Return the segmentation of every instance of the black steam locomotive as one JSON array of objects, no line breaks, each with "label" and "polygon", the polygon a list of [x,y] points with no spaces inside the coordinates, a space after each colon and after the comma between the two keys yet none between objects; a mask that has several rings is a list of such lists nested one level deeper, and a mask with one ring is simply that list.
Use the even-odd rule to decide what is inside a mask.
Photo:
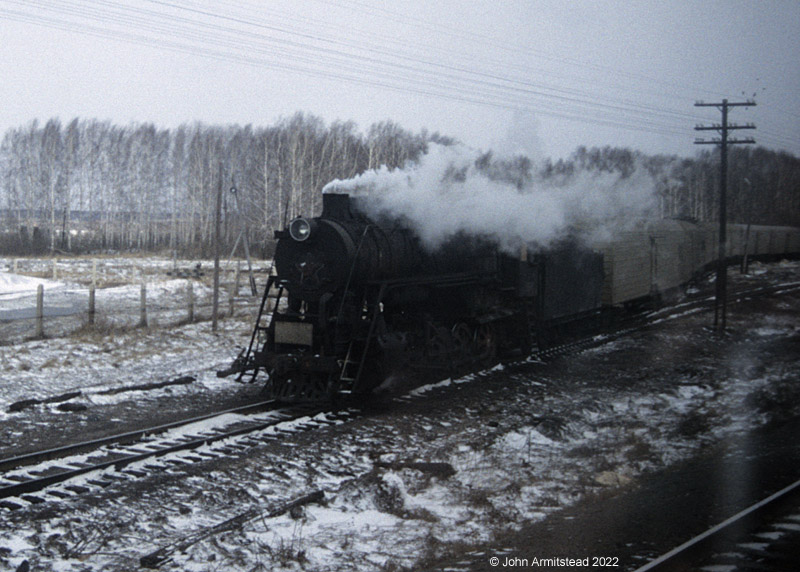
[{"label": "black steam locomotive", "polygon": [[[456,374],[510,355],[523,354],[542,342],[555,326],[600,310],[603,279],[603,255],[568,241],[546,252],[532,253],[522,244],[518,257],[503,253],[488,239],[460,234],[433,252],[425,249],[412,231],[396,219],[373,220],[366,216],[357,199],[331,193],[323,195],[323,213],[317,218],[296,218],[285,230],[276,232],[275,273],[268,279],[250,344],[223,375],[251,375],[254,382],[261,371],[267,374],[266,393],[283,401],[316,401],[344,394],[368,394],[416,383],[432,374]],[[268,293],[278,291],[268,320]]]}]

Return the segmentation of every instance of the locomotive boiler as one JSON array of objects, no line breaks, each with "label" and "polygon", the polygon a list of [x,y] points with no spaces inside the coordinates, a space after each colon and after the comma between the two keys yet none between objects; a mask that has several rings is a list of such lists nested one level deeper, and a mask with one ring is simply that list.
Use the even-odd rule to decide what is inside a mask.
[{"label": "locomotive boiler", "polygon": [[[276,399],[287,401],[315,401],[345,394],[365,394],[391,390],[419,382],[431,374],[451,374],[490,363],[506,354],[522,354],[544,339],[546,329],[560,321],[597,310],[601,306],[602,255],[568,242],[546,253],[529,253],[523,244],[515,257],[501,252],[489,238],[459,234],[435,250],[424,248],[416,234],[399,220],[386,217],[378,221],[366,216],[356,200],[345,194],[325,193],[320,217],[294,219],[285,230],[276,232],[275,274],[269,277],[249,345],[223,375],[266,375],[266,392]],[[271,294],[275,299],[270,312],[266,308]]]}]

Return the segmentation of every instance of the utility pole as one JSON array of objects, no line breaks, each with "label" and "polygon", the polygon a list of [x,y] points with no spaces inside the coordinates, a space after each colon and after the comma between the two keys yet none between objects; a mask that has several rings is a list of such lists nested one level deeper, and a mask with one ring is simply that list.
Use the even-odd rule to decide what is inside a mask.
[{"label": "utility pole", "polygon": [[714,328],[724,332],[726,325],[727,277],[726,257],[727,197],[727,175],[728,167],[727,146],[734,144],[752,144],[756,141],[752,139],[728,139],[728,131],[744,129],[755,129],[755,125],[751,124],[743,125],[728,125],[728,108],[733,107],[749,107],[757,105],[754,100],[733,103],[724,98],[721,103],[712,103],[696,102],[694,107],[717,107],[722,113],[722,123],[709,126],[696,125],[695,130],[700,131],[710,130],[719,132],[720,137],[709,141],[702,139],[696,139],[694,144],[708,144],[719,145],[721,166],[720,179],[719,234],[719,245],[716,286],[714,324]]},{"label": "utility pole", "polygon": [[223,178],[223,165],[221,161],[219,165],[215,215],[215,232],[213,288],[212,323],[212,331],[216,333],[218,328],[219,292],[220,254],[221,242],[221,217]]}]

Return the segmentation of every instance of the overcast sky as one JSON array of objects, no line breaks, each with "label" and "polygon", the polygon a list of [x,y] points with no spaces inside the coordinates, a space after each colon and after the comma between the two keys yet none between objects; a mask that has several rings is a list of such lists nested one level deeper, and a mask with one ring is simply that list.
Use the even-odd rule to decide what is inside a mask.
[{"label": "overcast sky", "polygon": [[800,155],[800,0],[569,0],[391,0],[267,0],[259,1],[207,0],[0,0],[0,131],[53,117],[111,120],[116,123],[151,122],[162,128],[193,122],[266,126],[302,110],[327,120],[354,120],[363,131],[373,122],[388,118],[411,130],[427,129],[456,137],[471,147],[564,158],[578,145],[628,146],[650,153],[694,154],[696,136],[713,137],[711,132],[697,133],[693,126],[721,121],[717,108],[694,108],[695,101],[756,100],[757,107],[731,109],[730,122],[756,124],[757,130],[734,132],[737,137],[754,137],[759,144]]}]

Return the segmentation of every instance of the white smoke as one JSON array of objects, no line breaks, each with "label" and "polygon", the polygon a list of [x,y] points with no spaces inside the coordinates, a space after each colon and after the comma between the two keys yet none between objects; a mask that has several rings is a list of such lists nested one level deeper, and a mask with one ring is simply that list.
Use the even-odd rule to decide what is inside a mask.
[{"label": "white smoke", "polygon": [[363,203],[368,215],[377,218],[381,216],[402,217],[419,235],[424,244],[433,249],[461,232],[492,238],[510,252],[517,252],[521,243],[545,247],[569,234],[596,237],[608,234],[646,215],[655,203],[655,182],[642,166],[626,177],[618,173],[579,170],[571,175],[544,179],[535,176],[524,183],[499,180],[496,170],[476,167],[476,161],[481,154],[461,146],[444,146],[431,144],[427,153],[416,163],[404,169],[389,170],[385,167],[367,172],[348,181],[335,180],[324,187],[323,192],[337,192],[369,197]]},{"label": "white smoke", "polygon": [[541,128],[540,121],[534,112],[517,109],[512,112],[507,126],[504,135],[492,143],[492,149],[502,156],[514,156],[523,155],[535,161],[541,161],[545,158],[544,146],[539,135]]}]

